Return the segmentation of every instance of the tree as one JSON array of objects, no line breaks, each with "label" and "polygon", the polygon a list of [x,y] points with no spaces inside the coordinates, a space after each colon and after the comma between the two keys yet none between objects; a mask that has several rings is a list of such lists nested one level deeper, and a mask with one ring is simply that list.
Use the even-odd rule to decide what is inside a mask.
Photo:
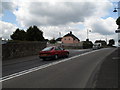
[{"label": "tree", "polygon": [[118,29],[120,29],[120,18],[119,16],[117,20],[116,21],[117,26],[118,24]]},{"label": "tree", "polygon": [[56,42],[55,38],[52,39],[48,41],[52,44],[55,44]]},{"label": "tree", "polygon": [[32,26],[34,27],[30,26],[27,30],[27,40],[30,41],[44,41],[45,40],[43,36],[43,32],[40,30],[39,29],[37,26]]},{"label": "tree", "polygon": [[22,41],[26,40],[26,32],[24,30],[20,30],[18,27],[14,33],[13,31],[13,34],[9,37],[12,37],[10,38],[14,40],[18,40]]},{"label": "tree", "polygon": [[18,40],[25,41],[23,40],[32,41],[45,41],[44,36],[43,38],[43,33],[40,29],[39,31],[39,27],[38,29],[37,26],[32,26],[34,27],[30,26],[27,30],[27,32],[23,31],[25,30],[20,30],[18,27],[14,33],[13,31],[13,35],[12,33],[11,38],[14,40]]},{"label": "tree", "polygon": [[110,39],[109,42],[108,46],[113,46],[115,43],[114,39]]},{"label": "tree", "polygon": [[85,40],[87,41],[83,41],[83,47],[84,49],[91,48],[93,47],[93,43],[87,39]]}]

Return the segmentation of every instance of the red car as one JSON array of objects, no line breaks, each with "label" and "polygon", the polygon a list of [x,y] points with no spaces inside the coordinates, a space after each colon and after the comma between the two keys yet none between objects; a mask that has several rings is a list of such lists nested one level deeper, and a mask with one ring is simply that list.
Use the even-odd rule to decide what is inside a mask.
[{"label": "red car", "polygon": [[51,47],[47,47],[43,49],[43,50],[39,52],[39,58],[44,59],[42,60],[46,60],[46,58],[51,58],[58,59],[60,57],[68,57],[69,55],[69,51],[66,50],[61,47],[57,46],[53,46]]}]

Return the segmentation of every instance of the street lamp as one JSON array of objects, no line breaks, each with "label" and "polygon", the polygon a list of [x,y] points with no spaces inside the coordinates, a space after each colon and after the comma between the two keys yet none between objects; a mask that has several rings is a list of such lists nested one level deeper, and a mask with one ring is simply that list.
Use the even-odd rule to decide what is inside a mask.
[{"label": "street lamp", "polygon": [[114,11],[112,12],[118,12],[117,9],[120,9],[120,8],[114,8]]},{"label": "street lamp", "polygon": [[89,37],[88,36],[90,31],[91,33],[91,30],[87,29],[87,39],[85,39],[89,41]]}]

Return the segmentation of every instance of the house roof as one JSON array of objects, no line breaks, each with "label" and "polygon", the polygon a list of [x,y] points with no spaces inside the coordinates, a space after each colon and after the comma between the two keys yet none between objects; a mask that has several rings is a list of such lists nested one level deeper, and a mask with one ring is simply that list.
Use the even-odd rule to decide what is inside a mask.
[{"label": "house roof", "polygon": [[75,40],[76,38],[79,42],[80,41],[75,35],[74,36],[70,30],[70,33],[67,34],[62,37],[72,36],[71,37]]},{"label": "house roof", "polygon": [[106,43],[106,41],[104,40],[96,40],[95,43]]},{"label": "house roof", "polygon": [[96,40],[95,43],[100,43],[106,45],[107,44],[105,40]]},{"label": "house roof", "polygon": [[61,41],[62,37],[60,37],[55,40],[57,41]]}]

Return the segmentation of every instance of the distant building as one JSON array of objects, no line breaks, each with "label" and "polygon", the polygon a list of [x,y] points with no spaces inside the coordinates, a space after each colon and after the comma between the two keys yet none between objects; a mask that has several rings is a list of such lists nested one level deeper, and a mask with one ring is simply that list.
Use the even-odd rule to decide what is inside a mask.
[{"label": "distant building", "polygon": [[62,43],[61,39],[62,41],[62,37],[60,37],[56,39],[57,44],[58,43]]},{"label": "distant building", "polygon": [[69,33],[64,36],[63,37],[61,41],[63,42],[61,43],[79,43],[80,41],[75,35],[74,36],[70,30],[70,33]]},{"label": "distant building", "polygon": [[0,37],[0,44],[5,44],[9,41],[7,40],[2,40],[2,37]]},{"label": "distant building", "polygon": [[6,44],[8,42],[6,40],[2,40],[1,44]]},{"label": "distant building", "polygon": [[101,46],[104,47],[107,45],[106,41],[102,40],[96,40],[95,43],[101,43]]}]

